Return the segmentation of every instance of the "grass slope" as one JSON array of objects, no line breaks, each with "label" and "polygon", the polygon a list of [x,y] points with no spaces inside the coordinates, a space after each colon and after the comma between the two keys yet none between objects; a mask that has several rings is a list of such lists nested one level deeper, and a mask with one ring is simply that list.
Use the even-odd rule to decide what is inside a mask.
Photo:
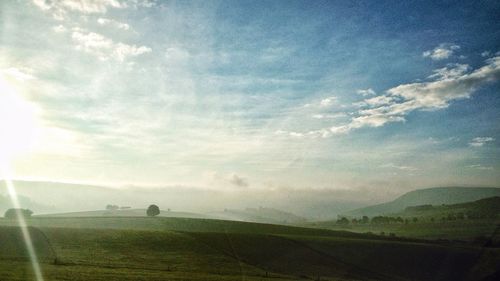
[{"label": "grass slope", "polygon": [[405,194],[390,202],[367,207],[354,210],[346,213],[346,215],[353,216],[364,216],[362,215],[373,216],[400,212],[407,207],[429,204],[433,205],[454,204],[468,202],[490,197],[500,196],[500,188],[478,187],[438,187],[434,188],[422,189],[412,191]]},{"label": "grass slope", "polygon": [[[184,218],[150,217],[100,217],[33,217],[27,220],[28,224],[34,227],[79,228],[102,229],[150,230],[159,231],[205,232],[237,233],[256,234],[285,234],[321,236],[331,236],[329,235],[356,237],[363,237],[363,234],[352,233],[344,231],[336,231],[320,229],[280,225],[257,223],[208,219]],[[16,222],[12,220],[0,219],[0,225],[15,226]]]},{"label": "grass slope", "polygon": [[435,206],[431,205],[408,207],[402,212],[394,214],[395,216],[410,217],[435,218],[437,219],[446,218],[450,215],[460,214],[495,218],[500,214],[500,197],[491,197],[471,202],[456,204]]},{"label": "grass slope", "polygon": [[405,224],[362,224],[342,226],[338,225],[335,221],[330,221],[313,223],[306,225],[312,227],[319,227],[317,228],[363,233],[371,232],[379,235],[383,232],[386,236],[393,232],[396,236],[412,238],[432,240],[436,239],[472,241],[479,237],[490,237],[497,241],[496,243],[500,243],[500,238],[497,232],[500,222],[499,220],[485,219],[479,220],[442,221],[428,222],[429,221]]},{"label": "grass slope", "polygon": [[[42,267],[48,280],[272,280],[384,280],[479,280],[492,274],[500,268],[500,253],[498,248],[479,248],[470,246],[403,241],[395,239],[381,239],[359,234],[273,225],[224,221],[162,218],[42,218],[33,220],[39,227],[31,229],[34,243],[43,262]],[[29,280],[31,275],[18,228],[2,226],[0,230],[0,275],[3,280]],[[76,224],[77,228],[67,228]]]}]

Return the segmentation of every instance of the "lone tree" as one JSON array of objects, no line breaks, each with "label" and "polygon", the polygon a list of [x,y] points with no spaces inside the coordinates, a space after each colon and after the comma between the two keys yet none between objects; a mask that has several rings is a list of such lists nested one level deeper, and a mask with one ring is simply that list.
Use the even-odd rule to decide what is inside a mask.
[{"label": "lone tree", "polygon": [[33,213],[31,210],[27,209],[18,209],[13,208],[9,209],[5,212],[4,217],[8,219],[17,219],[17,214],[15,213],[19,212],[19,214],[25,218],[30,218]]},{"label": "lone tree", "polygon": [[152,217],[156,216],[160,214],[160,210],[158,206],[153,204],[148,207],[147,212],[146,212],[148,216]]}]

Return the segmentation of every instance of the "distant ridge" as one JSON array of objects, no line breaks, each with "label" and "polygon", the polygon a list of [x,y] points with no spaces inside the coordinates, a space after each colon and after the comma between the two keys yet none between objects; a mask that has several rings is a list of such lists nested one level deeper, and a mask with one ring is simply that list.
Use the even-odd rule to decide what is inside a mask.
[{"label": "distant ridge", "polygon": [[[105,210],[85,211],[77,212],[55,213],[39,215],[34,215],[37,217],[67,217],[71,218],[80,217],[146,217],[146,209],[126,209],[122,210]],[[159,217],[165,217],[188,218],[210,218],[207,216],[202,214],[187,212],[179,212],[175,211],[161,210]]]},{"label": "distant ridge", "polygon": [[433,205],[454,204],[469,202],[478,200],[489,197],[500,196],[500,188],[490,187],[436,187],[432,188],[420,189],[406,193],[394,200],[390,202],[375,205],[353,210],[345,213],[348,216],[373,216],[401,212],[407,207],[429,204]]},{"label": "distant ridge", "polygon": [[422,205],[414,207],[408,207],[402,212],[397,214],[398,216],[405,217],[411,217],[452,218],[462,218],[466,217],[473,218],[497,218],[500,214],[500,196],[494,196],[470,202],[447,205]]}]

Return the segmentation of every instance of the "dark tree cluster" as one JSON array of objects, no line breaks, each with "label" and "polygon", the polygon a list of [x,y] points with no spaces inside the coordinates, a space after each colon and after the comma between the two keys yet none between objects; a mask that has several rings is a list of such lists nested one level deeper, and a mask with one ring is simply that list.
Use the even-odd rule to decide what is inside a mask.
[{"label": "dark tree cluster", "polygon": [[336,222],[336,224],[341,225],[346,225],[353,224],[351,225],[364,224],[407,224],[411,222],[416,223],[418,222],[418,218],[415,217],[410,220],[411,219],[404,219],[401,217],[380,216],[376,216],[370,219],[369,217],[365,216],[361,217],[363,218],[354,218],[350,220],[345,217],[340,217]]},{"label": "dark tree cluster", "polygon": [[106,210],[111,211],[118,210],[120,207],[117,205],[108,204],[107,206],[106,204]]},{"label": "dark tree cluster", "polygon": [[26,218],[30,218],[33,213],[31,210],[27,209],[16,209],[13,208],[9,209],[5,212],[4,217],[8,219],[17,219],[19,213],[22,217]]},{"label": "dark tree cluster", "polygon": [[120,206],[112,204],[107,204],[109,205],[106,205],[105,209],[108,211],[123,210],[127,209],[131,209],[131,207],[129,206]]},{"label": "dark tree cluster", "polygon": [[371,223],[374,224],[389,224],[404,223],[404,220],[400,217],[379,216],[378,216],[371,218]]},{"label": "dark tree cluster", "polygon": [[349,220],[347,218],[343,217],[339,219],[338,219],[336,223],[340,225],[347,225],[349,224]]}]

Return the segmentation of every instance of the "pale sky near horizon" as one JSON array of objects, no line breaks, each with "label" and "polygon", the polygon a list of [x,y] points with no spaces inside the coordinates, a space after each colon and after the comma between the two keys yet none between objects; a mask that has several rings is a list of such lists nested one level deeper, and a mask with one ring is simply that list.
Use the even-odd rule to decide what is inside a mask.
[{"label": "pale sky near horizon", "polygon": [[219,189],[320,188],[344,189],[389,188],[399,189],[452,185],[499,186],[500,90],[500,3],[496,1],[421,1],[417,3],[393,1],[179,1],[105,0],[17,1],[0,1],[0,154],[11,160],[15,178],[114,184],[194,186]]}]

